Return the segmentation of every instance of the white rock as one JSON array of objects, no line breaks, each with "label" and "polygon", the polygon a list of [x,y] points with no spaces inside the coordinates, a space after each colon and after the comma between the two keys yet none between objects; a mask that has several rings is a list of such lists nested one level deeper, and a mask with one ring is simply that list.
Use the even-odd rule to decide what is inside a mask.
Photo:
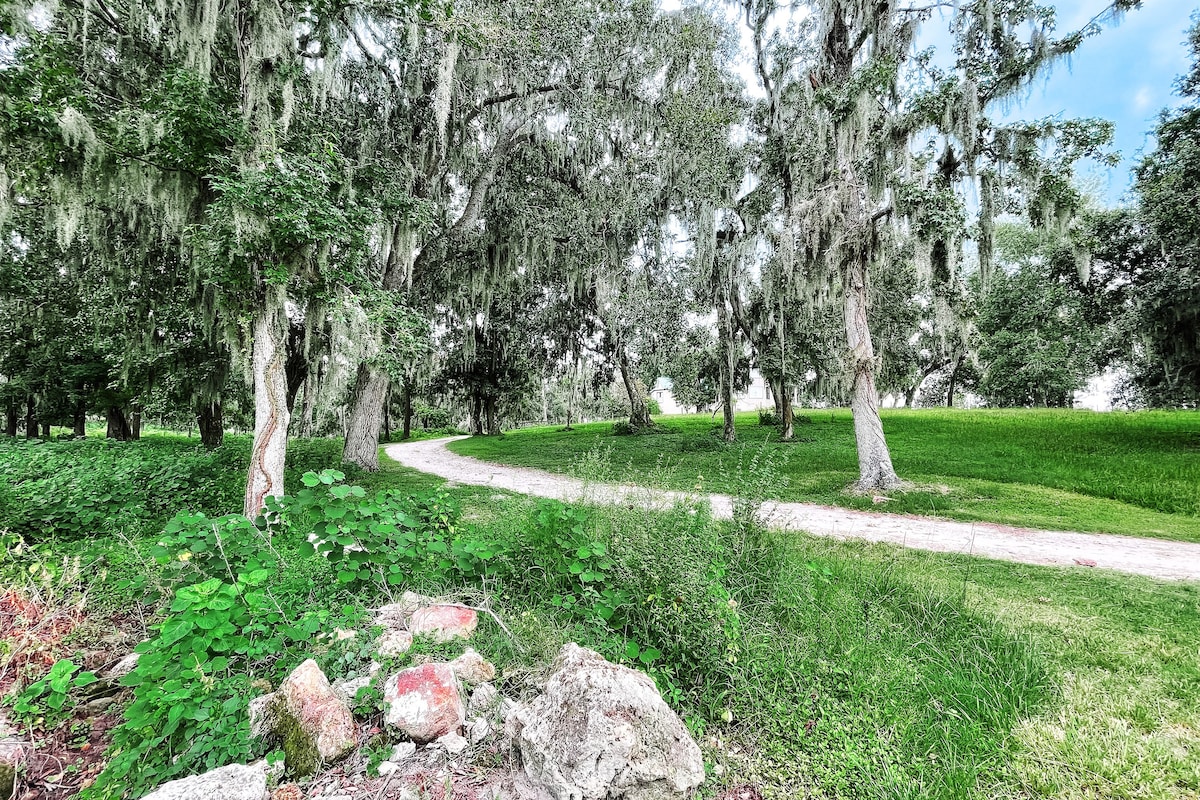
[{"label": "white rock", "polygon": [[472,648],[468,647],[463,654],[450,662],[450,666],[459,678],[471,686],[485,683],[494,679],[496,672],[495,667]]},{"label": "white rock", "polygon": [[362,676],[362,677],[341,681],[332,686],[334,693],[350,706],[354,706],[356,696],[359,690],[370,685],[372,678],[369,676]]},{"label": "white rock", "polygon": [[237,800],[264,800],[267,796],[267,777],[264,763],[251,765],[230,765],[202,774],[168,782],[144,797],[143,800]]},{"label": "white rock", "polygon": [[394,762],[400,762],[412,757],[416,752],[416,744],[412,742],[402,742],[395,745],[388,760]]},{"label": "white rock", "polygon": [[688,797],[704,778],[702,754],[680,719],[662,699],[653,681],[642,672],[608,662],[597,653],[569,643],[560,652],[542,695],[516,709],[508,721],[527,776],[559,800],[605,800],[616,797],[631,800],[671,800]]},{"label": "white rock", "polygon": [[385,761],[380,763],[377,769],[379,776],[386,776],[396,772],[400,769],[399,765],[391,761]]},{"label": "white rock", "polygon": [[463,752],[468,746],[468,740],[454,731],[439,737],[436,741],[440,745],[451,755],[457,755]]},{"label": "white rock", "polygon": [[384,702],[388,705],[385,720],[388,725],[401,731],[414,741],[424,744],[463,726],[465,718],[465,709],[454,672],[448,665],[431,663],[404,670],[390,677],[384,685]]},{"label": "white rock", "polygon": [[376,653],[383,658],[394,658],[404,654],[411,648],[413,640],[413,634],[405,630],[389,630],[383,632],[376,641]]},{"label": "white rock", "polygon": [[485,739],[491,734],[492,730],[491,726],[487,719],[480,717],[474,720],[469,729],[469,738],[472,744],[477,744]]},{"label": "white rock", "polygon": [[500,706],[500,694],[492,684],[484,682],[478,685],[471,694],[467,708],[468,715],[472,717],[485,716],[491,716]]},{"label": "white rock", "polygon": [[140,654],[133,652],[125,656],[111,667],[104,671],[100,677],[105,680],[112,681],[118,680],[131,672],[136,668]]},{"label": "white rock", "polygon": [[252,739],[258,739],[273,736],[279,721],[276,702],[278,698],[274,692],[251,699],[248,705],[248,713]]}]

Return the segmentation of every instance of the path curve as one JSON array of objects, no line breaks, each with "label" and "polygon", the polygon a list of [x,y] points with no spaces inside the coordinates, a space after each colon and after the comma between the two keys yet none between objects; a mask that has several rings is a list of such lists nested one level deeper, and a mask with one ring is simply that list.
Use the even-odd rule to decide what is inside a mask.
[{"label": "path curve", "polygon": [[[907,515],[872,513],[812,504],[789,502],[766,502],[761,513],[771,527],[840,539],[858,539],[932,551],[959,553],[1029,564],[1065,566],[1089,566],[1167,579],[1200,581],[1200,544],[1102,534],[1034,530],[987,523],[970,523]],[[693,500],[706,496],[674,491],[656,491],[629,485],[587,484],[575,478],[528,468],[497,464],[449,452],[446,444],[468,437],[461,436],[389,445],[384,449],[388,456],[405,466],[463,484],[479,485],[563,501],[632,502],[651,507],[668,507],[678,500]],[[731,518],[732,502],[728,495],[707,494],[715,518]]]}]

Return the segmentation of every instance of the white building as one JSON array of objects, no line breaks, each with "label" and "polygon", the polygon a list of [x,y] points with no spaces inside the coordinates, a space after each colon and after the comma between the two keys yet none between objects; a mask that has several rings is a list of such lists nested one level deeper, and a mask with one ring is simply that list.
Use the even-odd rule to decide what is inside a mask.
[{"label": "white building", "polygon": [[[734,408],[739,412],[774,408],[774,399],[762,375],[756,370],[751,370],[751,382],[745,391],[734,394]],[[662,414],[680,414],[691,413],[693,409],[683,407],[674,399],[672,379],[659,376],[649,393],[651,398],[657,402]],[[716,407],[716,398],[707,409],[700,409],[701,412]]]}]

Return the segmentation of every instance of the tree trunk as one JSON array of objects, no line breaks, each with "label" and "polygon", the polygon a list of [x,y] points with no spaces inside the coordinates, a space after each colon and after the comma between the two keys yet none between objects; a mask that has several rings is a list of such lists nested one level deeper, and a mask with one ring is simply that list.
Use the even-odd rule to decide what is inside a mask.
[{"label": "tree trunk", "polygon": [[264,302],[253,324],[253,375],[255,410],[255,429],[244,503],[244,515],[253,518],[261,514],[267,497],[278,497],[284,493],[284,472],[287,444],[287,431],[290,418],[288,407],[288,380],[286,366],[289,323],[285,307],[286,295],[283,286],[268,286]]},{"label": "tree trunk", "polygon": [[621,375],[631,405],[630,424],[634,429],[653,426],[653,422],[650,417],[641,382],[633,375],[629,366],[628,359],[623,347],[618,346],[618,356]]},{"label": "tree trunk", "polygon": [[130,439],[135,441],[140,440],[140,437],[142,425],[142,416],[140,411],[133,411],[130,416],[129,424],[130,426]]},{"label": "tree trunk", "polygon": [[309,365],[306,350],[306,329],[304,323],[288,319],[285,368],[287,385],[287,409],[290,417],[294,410],[295,401],[300,389],[307,381],[309,370]]},{"label": "tree trunk", "polygon": [[26,403],[25,430],[25,439],[35,439],[37,436],[36,402],[33,396],[28,396]]},{"label": "tree trunk", "polygon": [[19,415],[16,401],[9,399],[6,409],[6,424],[5,431],[7,436],[15,438],[18,432]]},{"label": "tree trunk", "polygon": [[48,422],[43,422],[41,425],[41,438],[48,441],[51,437],[51,424]]},{"label": "tree trunk", "polygon": [[773,394],[773,398],[775,410],[775,414],[778,419],[782,419],[784,415],[784,410],[790,403],[790,398],[785,398],[785,386],[782,378],[776,382],[768,382]]},{"label": "tree trunk", "polygon": [[781,420],[781,439],[788,442],[794,438],[794,414],[791,399],[790,392],[786,392],[786,388],[779,394],[783,398]]},{"label": "tree trunk", "polygon": [[314,430],[314,419],[316,400],[319,389],[323,367],[323,362],[319,362],[314,375],[311,371],[304,381],[304,397],[299,435],[304,438],[312,438]]},{"label": "tree trunk", "polygon": [[343,461],[373,472],[379,469],[378,449],[385,400],[389,382],[388,375],[364,362],[359,367],[343,451]]},{"label": "tree trunk", "polygon": [[391,392],[391,387],[390,382],[385,393],[383,421],[383,442],[390,442],[392,429],[391,420],[392,405]]},{"label": "tree trunk", "polygon": [[86,437],[86,409],[82,400],[78,400],[73,413],[73,436],[81,438]]},{"label": "tree trunk", "polygon": [[122,408],[115,405],[110,405],[106,411],[106,419],[107,423],[106,438],[113,439],[119,441],[129,441],[132,437],[132,430]]},{"label": "tree trunk", "polygon": [[197,411],[196,420],[202,444],[205,448],[212,449],[219,447],[223,442],[223,407],[220,400],[214,400],[209,402],[201,403]]},{"label": "tree trunk", "polygon": [[483,402],[482,398],[478,392],[473,392],[471,398],[470,421],[470,433],[473,435],[482,435],[484,431],[482,420],[483,412]]},{"label": "tree trunk", "polygon": [[844,308],[850,363],[853,374],[853,393],[851,403],[860,471],[857,487],[864,491],[893,488],[902,484],[894,470],[887,445],[877,404],[877,392],[875,386],[875,357],[868,322],[869,293],[866,276],[866,267],[860,256],[854,256],[847,265]]},{"label": "tree trunk", "polygon": [[724,298],[720,298],[717,304],[719,335],[721,339],[721,347],[722,351],[719,371],[720,397],[723,413],[723,438],[728,444],[736,441],[736,433],[733,382],[737,359],[734,342],[731,313]]},{"label": "tree trunk", "polygon": [[964,357],[960,355],[951,369],[948,383],[948,387],[946,403],[946,407],[953,407],[955,393],[957,374]]},{"label": "tree trunk", "polygon": [[486,433],[490,436],[495,436],[500,434],[497,409],[497,401],[493,398],[485,399]]},{"label": "tree trunk", "polygon": [[914,406],[916,393],[919,385],[915,384],[904,391],[904,401],[905,407],[912,409]]},{"label": "tree trunk", "polygon": [[413,415],[412,386],[407,380],[403,385],[402,390],[402,428],[401,441],[409,440],[411,436],[411,426]]}]

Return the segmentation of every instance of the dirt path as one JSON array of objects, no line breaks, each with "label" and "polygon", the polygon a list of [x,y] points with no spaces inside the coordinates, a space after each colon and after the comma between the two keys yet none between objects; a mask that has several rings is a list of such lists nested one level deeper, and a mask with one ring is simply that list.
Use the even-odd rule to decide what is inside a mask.
[{"label": "dirt path", "polygon": [[[960,553],[1029,564],[1071,566],[1079,564],[1161,578],[1200,581],[1200,545],[1114,535],[1033,530],[986,523],[968,523],[905,515],[870,513],[804,503],[780,502],[764,504],[763,515],[772,527],[841,539],[861,539],[932,551]],[[570,501],[584,497],[597,502],[631,502],[652,506],[668,506],[678,499],[697,497],[689,493],[653,491],[629,485],[585,485],[581,480],[533,469],[496,464],[454,454],[445,445],[463,436],[386,446],[386,454],[403,465],[464,484],[488,486],[534,496]],[[708,494],[715,517],[730,518],[733,503],[727,495]]]}]

